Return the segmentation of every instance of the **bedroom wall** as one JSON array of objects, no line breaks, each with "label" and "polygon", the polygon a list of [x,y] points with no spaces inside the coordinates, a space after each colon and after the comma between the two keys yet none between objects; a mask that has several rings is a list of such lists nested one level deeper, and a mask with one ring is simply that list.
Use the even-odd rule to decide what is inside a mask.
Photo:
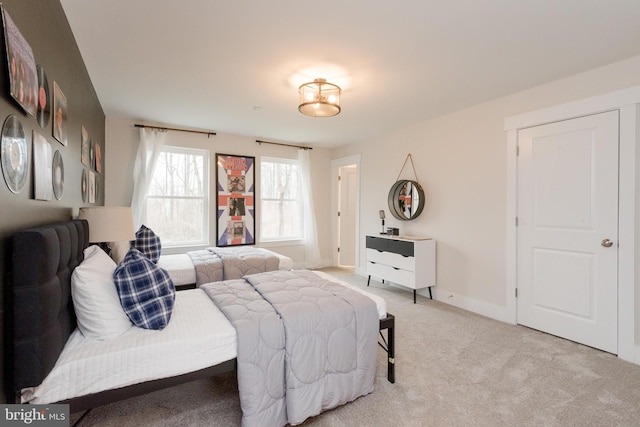
[{"label": "bedroom wall", "polygon": [[[361,153],[361,174],[360,247],[359,272],[365,274],[365,234],[379,232],[378,210],[384,208],[387,213],[387,225],[399,227],[401,234],[427,235],[437,239],[437,285],[434,289],[436,299],[498,319],[505,320],[507,298],[505,257],[506,221],[514,220],[506,217],[507,164],[504,119],[510,116],[634,86],[640,85],[640,56],[597,69],[410,126],[376,138],[336,149],[332,153],[333,159]],[[408,153],[412,155],[419,181],[425,189],[426,206],[421,216],[413,221],[397,221],[388,214],[387,192],[395,180]],[[408,166],[401,177],[413,179],[413,171]],[[640,330],[640,313],[636,313],[636,331]],[[640,294],[640,284],[636,283],[636,295]]]},{"label": "bedroom wall", "polygon": [[[108,170],[115,170],[119,172],[110,174],[106,187],[106,195],[105,204],[113,206],[130,206],[133,189],[132,174],[133,166],[139,142],[139,128],[135,128],[135,123],[162,126],[163,124],[153,123],[116,118],[106,118],[106,139],[111,152],[106,160]],[[289,147],[284,147],[267,144],[257,144],[254,137],[218,133],[210,138],[203,134],[169,131],[164,144],[169,145],[206,149],[210,151],[210,188],[215,190],[215,154],[219,153],[255,156],[258,167],[256,171],[257,197],[259,193],[259,162],[261,156],[288,158],[297,158],[299,150]],[[327,149],[315,148],[309,152],[312,168],[312,181],[321,255],[323,265],[331,265],[330,234],[324,230],[330,230],[330,153]],[[293,244],[277,243],[258,243],[258,246],[265,247],[292,258],[297,269],[304,265],[304,252],[298,242]],[[210,242],[215,242],[216,225],[214,216],[210,221]],[[163,249],[163,253],[183,252],[191,248]],[[215,198],[211,198],[210,212],[215,212]],[[178,125],[164,124],[164,126],[182,128]],[[256,225],[256,232],[259,237],[259,221]]]},{"label": "bedroom wall", "polygon": [[[14,231],[32,226],[71,219],[72,215],[83,204],[80,184],[83,166],[80,160],[80,130],[83,125],[92,137],[103,145],[103,155],[107,152],[104,146],[104,115],[59,1],[25,0],[3,0],[2,4],[31,47],[37,64],[45,68],[52,94],[54,80],[58,83],[68,100],[68,145],[65,147],[52,137],[52,119],[45,128],[41,128],[34,117],[27,115],[9,94],[8,76],[4,43],[0,46],[0,56],[2,63],[0,67],[0,118],[3,122],[10,115],[16,115],[24,127],[29,154],[29,178],[23,190],[18,194],[12,193],[0,177],[0,204],[2,208],[0,219],[0,281],[2,288],[0,295],[3,301],[8,249],[8,238]],[[32,131],[37,131],[49,141],[53,151],[60,150],[64,163],[64,192],[61,200],[42,201],[34,200],[32,152]],[[4,335],[4,300],[0,306],[0,331]],[[2,372],[2,402],[6,402],[4,384],[4,369]],[[104,173],[98,175],[99,186],[104,184]],[[104,197],[103,193],[98,196],[97,204],[102,204]],[[4,337],[2,342],[3,350],[0,356],[4,361]]]}]

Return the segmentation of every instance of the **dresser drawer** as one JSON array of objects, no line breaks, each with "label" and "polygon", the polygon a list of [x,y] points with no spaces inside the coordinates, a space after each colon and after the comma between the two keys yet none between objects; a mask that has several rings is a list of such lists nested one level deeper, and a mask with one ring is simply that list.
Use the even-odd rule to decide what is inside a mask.
[{"label": "dresser drawer", "polygon": [[412,242],[372,236],[366,236],[366,248],[395,253],[405,256],[414,256],[414,243]]},{"label": "dresser drawer", "polygon": [[369,261],[367,263],[367,273],[372,276],[381,278],[388,281],[415,289],[415,272],[394,268],[384,264],[380,264]]},{"label": "dresser drawer", "polygon": [[376,249],[382,251],[386,251],[389,239],[371,236],[366,236],[366,248]]},{"label": "dresser drawer", "polygon": [[383,264],[405,270],[415,272],[415,260],[414,256],[406,257],[396,253],[388,252],[381,252],[375,249],[368,248],[366,253],[367,261],[371,261],[377,263]]},{"label": "dresser drawer", "polygon": [[390,239],[387,246],[387,251],[391,252],[407,257],[414,257],[414,243],[412,242],[403,241]]}]

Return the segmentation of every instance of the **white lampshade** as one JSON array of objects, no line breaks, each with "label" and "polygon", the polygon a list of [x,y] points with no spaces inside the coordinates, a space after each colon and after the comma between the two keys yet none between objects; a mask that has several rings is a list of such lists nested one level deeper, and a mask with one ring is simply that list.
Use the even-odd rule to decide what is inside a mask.
[{"label": "white lampshade", "polygon": [[123,207],[101,206],[99,207],[86,207],[80,208],[78,218],[87,220],[89,224],[89,242],[94,243],[129,241],[135,239],[135,233],[133,225],[132,211],[130,207]]}]

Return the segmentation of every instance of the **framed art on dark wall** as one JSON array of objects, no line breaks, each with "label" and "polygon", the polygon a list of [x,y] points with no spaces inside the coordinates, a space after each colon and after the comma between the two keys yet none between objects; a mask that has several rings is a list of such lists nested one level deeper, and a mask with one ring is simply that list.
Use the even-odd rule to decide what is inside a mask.
[{"label": "framed art on dark wall", "polygon": [[54,110],[53,115],[54,119],[53,124],[53,135],[62,145],[67,146],[67,99],[55,80],[53,84],[54,90]]},{"label": "framed art on dark wall", "polygon": [[217,222],[216,246],[226,246],[251,245],[255,244],[255,157],[223,154],[216,153],[216,174],[217,190],[216,194]]},{"label": "framed art on dark wall", "polygon": [[35,117],[37,112],[38,94],[38,78],[35,61],[32,49],[4,8],[0,5],[3,23],[7,58],[7,62],[9,70],[9,86],[10,94],[27,113]]}]

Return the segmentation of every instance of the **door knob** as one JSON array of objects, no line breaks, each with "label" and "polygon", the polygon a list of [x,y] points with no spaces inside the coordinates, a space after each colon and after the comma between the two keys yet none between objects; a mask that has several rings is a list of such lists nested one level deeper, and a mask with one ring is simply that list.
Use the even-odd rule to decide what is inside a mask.
[{"label": "door knob", "polygon": [[609,239],[603,239],[601,243],[602,246],[605,247],[611,247],[613,245],[613,241],[612,241]]}]

